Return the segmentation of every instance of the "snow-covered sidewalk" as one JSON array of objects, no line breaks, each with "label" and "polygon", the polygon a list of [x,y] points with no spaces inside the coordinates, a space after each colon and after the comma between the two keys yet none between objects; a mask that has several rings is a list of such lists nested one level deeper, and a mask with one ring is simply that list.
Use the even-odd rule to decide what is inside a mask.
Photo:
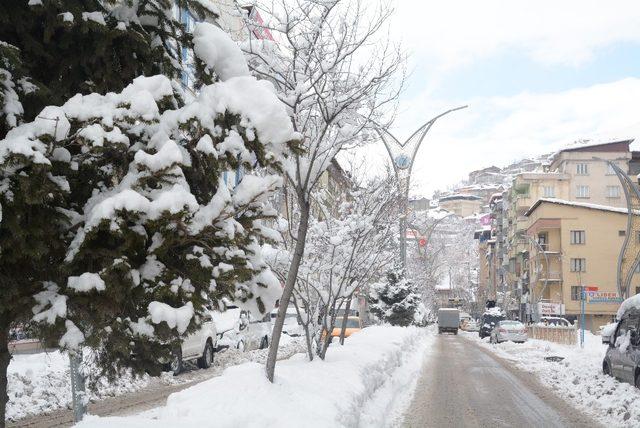
[{"label": "snow-covered sidewalk", "polygon": [[134,427],[163,426],[200,427],[204,426],[229,427],[255,427],[276,426],[280,427],[373,426],[388,426],[403,413],[411,398],[424,353],[434,335],[428,329],[375,326],[367,328],[347,339],[344,346],[333,344],[328,351],[326,360],[307,361],[305,354],[298,354],[277,364],[276,381],[272,384],[266,380],[263,365],[256,363],[247,363],[227,369],[222,375],[171,395],[164,407],[131,417],[103,418],[88,416],[80,427]]},{"label": "snow-covered sidewalk", "polygon": [[[640,391],[633,386],[618,381],[602,373],[602,363],[607,347],[601,343],[601,337],[589,333],[585,334],[585,347],[562,345],[540,340],[530,340],[523,344],[506,342],[495,345],[489,343],[487,338],[481,340],[476,333],[468,333],[462,332],[464,337],[477,343],[484,348],[505,359],[511,361],[520,369],[535,374],[538,379],[566,401],[582,411],[589,414],[607,426],[638,426],[640,422]],[[555,362],[544,359],[551,356],[565,357],[561,362]]]},{"label": "snow-covered sidewalk", "polygon": [[[71,392],[69,370],[69,361],[67,355],[58,351],[26,355],[13,355],[8,371],[8,394],[7,419],[14,420],[39,415],[65,408],[71,408]],[[234,349],[216,353],[213,366],[206,370],[199,370],[193,365],[188,365],[185,372],[176,377],[168,372],[159,377],[151,377],[147,375],[139,377],[125,375],[112,382],[100,378],[95,389],[89,389],[90,402],[94,402],[138,391],[157,390],[173,385],[203,381],[221,374],[226,368],[251,361],[262,363],[266,360],[268,349],[243,352]],[[285,336],[281,342],[280,354],[284,356],[291,355],[304,349],[304,339]]]}]

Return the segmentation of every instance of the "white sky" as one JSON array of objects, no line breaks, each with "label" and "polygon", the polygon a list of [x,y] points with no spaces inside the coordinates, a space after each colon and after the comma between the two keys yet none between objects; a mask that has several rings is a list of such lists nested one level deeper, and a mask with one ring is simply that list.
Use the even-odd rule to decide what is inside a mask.
[{"label": "white sky", "polygon": [[[501,166],[523,157],[542,154],[577,139],[611,136],[640,136],[640,112],[636,105],[640,97],[640,38],[640,1],[592,1],[564,0],[560,1],[464,0],[395,0],[396,11],[390,33],[411,55],[408,66],[412,73],[400,104],[400,113],[392,131],[402,141],[420,125],[441,111],[468,103],[469,109],[454,113],[438,122],[424,141],[414,168],[414,193],[428,195],[435,189],[443,189],[465,177],[469,171],[494,164]],[[385,162],[386,153],[383,147],[367,149],[367,156],[372,164]]]}]

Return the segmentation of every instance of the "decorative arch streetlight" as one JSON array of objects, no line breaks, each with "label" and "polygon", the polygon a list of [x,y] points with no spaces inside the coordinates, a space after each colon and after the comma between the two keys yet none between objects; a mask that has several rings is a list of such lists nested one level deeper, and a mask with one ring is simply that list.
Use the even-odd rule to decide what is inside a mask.
[{"label": "decorative arch streetlight", "polygon": [[375,123],[375,128],[384,144],[391,159],[393,168],[396,178],[398,188],[399,204],[400,211],[399,220],[400,242],[400,255],[401,265],[403,269],[406,267],[406,240],[408,197],[411,175],[413,164],[419,148],[426,135],[436,121],[440,118],[452,112],[469,107],[466,105],[448,110],[436,116],[428,121],[419,128],[403,143],[398,140],[388,131]]}]

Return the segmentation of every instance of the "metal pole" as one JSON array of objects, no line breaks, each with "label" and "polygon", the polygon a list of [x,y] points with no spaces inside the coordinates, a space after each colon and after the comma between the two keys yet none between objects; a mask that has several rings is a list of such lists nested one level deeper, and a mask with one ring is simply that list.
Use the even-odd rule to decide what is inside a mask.
[{"label": "metal pole", "polygon": [[584,348],[585,324],[585,315],[586,309],[585,311],[586,294],[585,287],[581,285],[581,325],[580,340],[580,344],[581,348]]},{"label": "metal pole", "polygon": [[440,118],[452,112],[466,108],[466,105],[448,110],[434,117],[416,130],[404,143],[400,143],[391,133],[373,121],[371,121],[384,144],[391,159],[394,171],[398,184],[398,194],[402,199],[399,203],[400,211],[399,221],[400,235],[400,259],[403,271],[406,267],[406,238],[408,198],[412,168],[418,150],[424,138],[435,122]]},{"label": "metal pole", "polygon": [[74,415],[74,422],[80,422],[86,413],[85,377],[80,368],[82,361],[82,350],[75,352],[69,352],[71,385],[72,391],[72,404]]}]

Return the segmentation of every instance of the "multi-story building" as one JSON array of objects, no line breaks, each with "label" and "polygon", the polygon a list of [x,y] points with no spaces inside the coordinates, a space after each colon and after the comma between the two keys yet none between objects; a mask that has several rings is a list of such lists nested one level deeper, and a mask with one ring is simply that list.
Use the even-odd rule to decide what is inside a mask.
[{"label": "multi-story building", "polygon": [[451,195],[445,196],[439,199],[439,206],[461,217],[466,217],[481,213],[483,204],[482,203],[482,198],[474,195],[462,194],[459,193]]},{"label": "multi-story building", "polygon": [[609,206],[625,207],[626,203],[623,192],[618,179],[613,170],[604,160],[612,161],[624,171],[629,171],[629,163],[632,158],[629,146],[633,140],[622,140],[613,142],[579,146],[561,150],[554,155],[548,168],[549,171],[553,171],[569,175],[570,184],[568,194],[564,198],[568,200],[585,202]]},{"label": "multi-story building", "polygon": [[421,212],[429,210],[431,206],[431,202],[428,198],[422,197],[409,198],[409,209],[413,212]]},{"label": "multi-story building", "polygon": [[[532,298],[529,303],[538,304],[538,313],[545,315],[561,315],[572,321],[579,320],[581,312],[581,287],[586,287],[585,316],[585,326],[593,331],[613,319],[621,301],[617,288],[617,259],[625,237],[628,216],[626,209],[579,202],[550,199],[540,199],[524,214],[529,221],[527,234],[541,244],[531,251],[530,260],[530,272],[534,272],[532,279],[535,283],[531,285]],[[631,294],[635,294],[640,283],[640,279],[634,278],[632,285]]]},{"label": "multi-story building", "polygon": [[[502,306],[511,311],[514,300],[520,303],[520,318],[529,320],[534,313],[541,314],[532,310],[531,305],[536,296],[535,289],[530,281],[538,282],[539,263],[535,258],[540,247],[529,232],[532,222],[526,214],[541,199],[599,205],[616,209],[627,206],[618,178],[614,172],[603,159],[613,161],[625,171],[629,170],[631,157],[629,150],[630,139],[607,143],[585,145],[564,149],[551,156],[545,170],[526,171],[515,174],[510,189],[504,192],[502,211],[496,210],[496,206],[492,206],[492,236],[497,242],[493,245],[479,244],[487,247],[488,254],[497,260],[496,275],[492,278],[481,276],[480,280],[494,281],[490,285],[498,291],[498,301],[502,289]],[[548,276],[544,278],[547,284],[558,282],[556,265],[550,267]],[[617,263],[617,253],[608,260],[613,272]],[[544,240],[547,235],[542,234],[540,238],[542,247],[546,245]],[[552,265],[554,256],[550,253],[546,255]],[[557,307],[545,304],[545,310]],[[502,236],[502,246],[498,242]]]}]

